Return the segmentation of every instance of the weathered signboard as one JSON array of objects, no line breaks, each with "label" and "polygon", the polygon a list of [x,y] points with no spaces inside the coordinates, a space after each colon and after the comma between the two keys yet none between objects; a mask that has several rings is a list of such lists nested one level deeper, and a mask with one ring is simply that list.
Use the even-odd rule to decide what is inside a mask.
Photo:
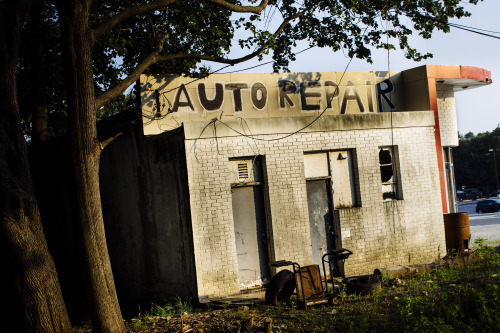
[{"label": "weathered signboard", "polygon": [[140,81],[142,110],[145,134],[154,134],[178,127],[182,122],[193,121],[209,121],[214,118],[222,120],[236,117],[249,118],[309,116],[322,113],[329,114],[343,114],[381,112],[395,110],[397,106],[395,96],[397,83],[400,75],[396,73],[380,72],[353,72],[349,73],[299,73],[277,74],[215,74],[203,79],[158,75],[142,75]]}]

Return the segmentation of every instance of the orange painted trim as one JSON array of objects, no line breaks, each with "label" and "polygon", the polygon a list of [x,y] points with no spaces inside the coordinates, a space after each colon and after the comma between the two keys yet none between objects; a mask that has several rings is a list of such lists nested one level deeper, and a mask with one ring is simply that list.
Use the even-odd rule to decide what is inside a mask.
[{"label": "orange painted trim", "polygon": [[437,105],[437,98],[436,83],[435,78],[428,78],[428,87],[430,107],[434,112],[435,126],[434,124],[435,141],[437,157],[438,168],[439,174],[439,180],[441,193],[441,197],[443,213],[448,213],[449,211],[448,205],[446,184],[445,177],[445,172],[443,154],[443,149],[441,143],[438,108]]},{"label": "orange painted trim", "polygon": [[487,83],[491,83],[491,71],[479,67],[467,66],[457,66],[435,65],[427,65],[427,77],[437,79],[468,79],[481,81]]},{"label": "orange painted trim", "polygon": [[443,149],[441,142],[439,118],[437,102],[436,79],[469,79],[481,81],[487,83],[491,83],[491,71],[476,67],[466,66],[426,65],[427,73],[428,88],[430,109],[434,111],[435,127],[435,140],[440,184],[443,213],[448,213],[449,211],[447,196],[447,191],[445,177],[445,171],[443,153]]}]

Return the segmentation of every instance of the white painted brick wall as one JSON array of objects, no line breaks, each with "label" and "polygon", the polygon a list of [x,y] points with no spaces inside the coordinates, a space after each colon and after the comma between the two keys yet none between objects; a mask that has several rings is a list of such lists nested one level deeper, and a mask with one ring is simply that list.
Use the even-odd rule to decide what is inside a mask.
[{"label": "white painted brick wall", "polygon": [[[274,259],[295,260],[303,265],[312,263],[312,256],[303,157],[303,152],[354,149],[356,156],[360,194],[362,206],[340,210],[340,222],[343,233],[343,246],[353,251],[354,255],[345,262],[346,275],[370,273],[376,268],[400,264],[429,263],[445,252],[444,230],[433,126],[420,127],[303,133],[278,141],[256,141],[233,137],[202,139],[196,140],[196,149],[192,148],[193,140],[186,140],[186,148],[197,276],[200,296],[221,296],[239,293],[238,270],[232,212],[229,158],[263,155],[265,160],[268,193],[273,236]],[[378,161],[378,146],[398,145],[404,200],[383,203],[382,197]],[[441,124],[445,124],[450,120],[446,118]],[[270,138],[275,136],[260,136]]]},{"label": "white painted brick wall", "polygon": [[454,147],[458,146],[458,138],[457,119],[453,87],[450,85],[437,84],[436,87],[439,122],[441,137],[441,143],[443,147]]}]

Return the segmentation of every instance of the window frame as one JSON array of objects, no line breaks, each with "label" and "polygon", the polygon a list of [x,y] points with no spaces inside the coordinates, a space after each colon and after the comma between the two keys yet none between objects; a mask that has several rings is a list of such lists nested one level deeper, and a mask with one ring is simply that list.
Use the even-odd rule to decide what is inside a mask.
[{"label": "window frame", "polygon": [[[379,159],[378,159],[380,179],[382,194],[382,198],[384,202],[387,201],[403,200],[403,196],[400,166],[399,151],[398,146],[394,145],[390,146],[378,146],[378,153]],[[386,174],[387,170],[382,170],[389,166],[391,167],[392,175],[390,179],[384,182],[384,171]],[[382,151],[388,151],[390,158],[390,163],[386,163],[387,161],[382,160],[383,156],[381,156]],[[385,190],[386,186],[390,186],[392,191]]]}]

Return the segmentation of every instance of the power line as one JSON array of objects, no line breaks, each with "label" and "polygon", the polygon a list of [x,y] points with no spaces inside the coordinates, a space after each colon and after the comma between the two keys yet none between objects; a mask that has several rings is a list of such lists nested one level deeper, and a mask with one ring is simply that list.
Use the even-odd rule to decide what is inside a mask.
[{"label": "power line", "polygon": [[[170,89],[158,95],[164,95],[172,91],[177,90],[182,86],[186,86],[193,83],[206,78],[211,75],[219,72],[233,65],[227,65],[212,72],[203,75],[186,83]],[[238,70],[228,72],[224,72],[220,74],[231,74],[239,72],[245,71],[263,66],[276,62],[275,60],[272,60],[264,63],[259,63],[258,65],[252,66]],[[161,111],[153,114],[152,116],[148,115],[143,115],[146,119],[158,120],[162,119],[167,116],[169,112],[163,116],[158,117],[157,114],[161,114]],[[295,55],[300,54],[309,50],[317,46],[313,45],[309,47],[300,51],[296,52]],[[170,103],[167,98],[168,103]]]},{"label": "power line", "polygon": [[433,17],[425,16],[424,17],[424,18],[443,24],[459,29],[473,33],[496,39],[500,39],[500,36],[496,36],[496,35],[500,35],[500,32],[478,28],[451,22],[446,22]]},{"label": "power line", "polygon": [[[323,111],[315,118],[311,122],[299,129],[293,132],[287,134],[280,137],[268,139],[258,137],[258,135],[250,135],[241,132],[235,129],[224,122],[214,117],[204,128],[200,134],[199,139],[207,127],[212,123],[214,123],[214,128],[216,122],[220,122],[231,130],[240,135],[244,137],[253,139],[254,140],[271,142],[269,141],[278,141],[289,137],[299,133],[303,131],[314,124],[318,120],[319,120],[328,109],[332,102],[334,97],[338,92],[340,83],[341,83],[351,63],[354,58],[354,55],[352,55],[344,70],[342,75],[336,88],[334,92],[331,96]],[[364,31],[362,37],[367,32],[368,27],[366,27]],[[303,52],[313,47],[312,46],[302,51]],[[197,138],[193,144],[195,145]]]},{"label": "power line", "polygon": [[[182,84],[185,86],[190,84],[208,77],[209,76],[218,72],[228,67],[233,66],[231,65],[227,65],[215,71],[203,75],[185,84]],[[161,93],[162,95],[172,91],[175,90],[179,89],[182,85],[179,85],[179,86],[172,88],[169,90]]]},{"label": "power line", "polygon": [[[257,65],[251,66],[243,69],[220,73],[223,74],[231,74],[239,72],[246,71],[252,69],[270,64],[276,62],[275,60],[272,60],[264,63],[260,63]],[[295,53],[295,55],[297,55],[304,52],[316,47],[316,45],[314,45],[302,50]]]},{"label": "power line", "polygon": [[479,28],[463,25],[462,25],[455,23],[449,23],[455,26],[459,26],[465,28],[471,29],[479,31],[487,32],[495,34],[499,34],[500,36],[500,32],[489,30]]},{"label": "power line", "polygon": [[[472,28],[467,27],[452,23],[448,23],[449,26],[466,31],[481,35],[492,38],[496,39],[500,39],[500,36],[496,36],[488,33],[482,32],[482,29]],[[495,32],[493,33],[497,33],[499,32]]]},{"label": "power line", "polygon": [[341,83],[354,57],[351,57],[347,65],[344,70],[339,82],[335,90],[330,99],[321,113],[309,123],[301,128],[293,132],[287,134],[280,137],[268,139],[257,137],[257,135],[249,135],[241,132],[233,128],[220,120],[215,120],[220,122],[227,127],[236,133],[242,136],[250,138],[254,140],[263,141],[278,141],[289,137],[299,133],[303,131],[314,124],[318,120],[319,120],[328,109],[334,97],[338,92],[340,83]]}]

